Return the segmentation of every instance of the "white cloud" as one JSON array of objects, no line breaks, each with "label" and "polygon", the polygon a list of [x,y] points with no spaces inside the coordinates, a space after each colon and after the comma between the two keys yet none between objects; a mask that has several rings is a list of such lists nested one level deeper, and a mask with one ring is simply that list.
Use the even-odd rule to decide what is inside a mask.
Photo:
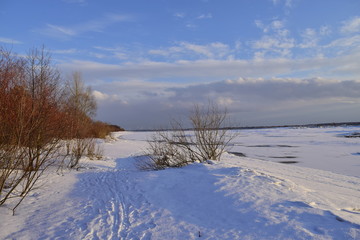
[{"label": "white cloud", "polygon": [[255,20],[254,22],[256,26],[260,29],[265,33],[267,33],[272,32],[272,33],[281,35],[288,34],[289,31],[285,29],[285,21],[278,20],[274,20],[272,21],[268,24],[263,23],[261,20]]},{"label": "white cloud", "polygon": [[58,35],[74,36],[78,34],[78,32],[74,29],[64,27],[60,26],[58,26],[54,25],[50,24],[45,25],[47,26],[46,30],[44,32],[48,35],[54,36],[60,34]]},{"label": "white cloud", "polygon": [[115,58],[122,60],[124,60],[128,59],[128,55],[125,53],[119,52],[115,52],[117,53],[114,53]]},{"label": "white cloud", "polygon": [[[302,76],[306,77],[321,76],[332,76],[340,79],[359,78],[360,74],[360,70],[356,65],[360,52],[352,52],[347,55],[328,58],[324,57],[318,58],[291,59],[281,58],[259,58],[252,60],[226,59],[222,60],[211,59],[193,60],[179,60],[172,63],[166,62],[150,61],[130,62],[119,65],[115,64],[106,64],[97,62],[76,60],[69,62],[65,62],[59,65],[64,71],[69,72],[76,70],[83,72],[89,80],[96,82],[102,79],[114,81],[135,80],[139,80],[143,81],[154,80],[172,81],[182,79],[183,82],[198,81],[210,81],[238,77],[238,76],[253,77],[292,76]],[[200,52],[205,50],[200,49]]]},{"label": "white cloud", "polygon": [[280,4],[278,3],[282,0],[271,0],[273,3],[275,5]]},{"label": "white cloud", "polygon": [[271,22],[271,25],[273,29],[280,29],[284,27],[284,23],[283,21],[275,20]]},{"label": "white cloud", "polygon": [[200,45],[184,42],[180,44],[180,45],[187,50],[193,51],[194,52],[198,54],[204,55],[210,58],[223,57],[228,51],[228,46],[222,43],[217,42],[211,43],[207,45]]},{"label": "white cloud", "polygon": [[328,48],[334,47],[338,47],[345,48],[351,47],[355,48],[359,46],[360,46],[360,35],[356,35],[351,37],[339,38],[334,40],[330,43],[327,45],[324,46]]},{"label": "white cloud", "polygon": [[284,2],[285,7],[289,8],[293,7],[294,3],[294,0],[271,0],[274,5],[277,5],[281,3],[282,2]]},{"label": "white cloud", "polygon": [[327,36],[331,34],[332,32],[331,28],[328,26],[321,26],[320,30],[319,31],[320,35],[325,36]]},{"label": "white cloud", "polygon": [[56,50],[52,50],[51,52],[57,54],[73,54],[79,52],[79,50],[72,48],[70,49],[63,49],[59,50],[61,49]]},{"label": "white cloud", "polygon": [[94,58],[101,59],[105,59],[109,57],[108,55],[99,53],[92,52],[88,52],[89,56],[96,57]]},{"label": "white cloud", "polygon": [[240,50],[242,47],[242,42],[240,41],[235,41],[235,50]]},{"label": "white cloud", "polygon": [[360,17],[356,16],[358,17],[354,17],[348,20],[343,22],[343,25],[340,30],[343,33],[356,33],[360,32]]},{"label": "white cloud", "polygon": [[97,90],[94,90],[92,93],[94,97],[95,97],[97,101],[101,103],[107,101],[107,102],[112,101],[121,101],[122,104],[127,104],[127,101],[120,100],[122,99],[121,98],[118,94],[107,94]]},{"label": "white cloud", "polygon": [[[94,53],[92,54],[98,58],[114,58],[122,60],[126,60],[129,59],[130,52],[129,54],[128,50],[123,47],[110,47],[94,46],[93,48],[102,52],[102,53]],[[132,55],[135,55],[133,52]],[[105,51],[106,54],[104,54]]]},{"label": "white cloud", "polygon": [[[202,104],[211,99],[228,109],[229,114],[237,120],[245,120],[248,125],[264,124],[264,120],[277,116],[277,122],[267,122],[267,124],[287,124],[292,122],[299,123],[310,121],[314,117],[321,121],[321,114],[327,109],[338,109],[346,118],[351,120],[348,116],[355,116],[360,117],[360,113],[354,114],[354,110],[360,106],[360,81],[340,81],[328,79],[313,78],[309,79],[291,78],[239,78],[208,83],[179,86],[172,86],[158,82],[155,87],[143,82],[113,82],[101,87],[101,94],[97,93],[102,99],[99,110],[104,120],[117,123],[126,128],[141,128],[164,127],[172,117],[185,116],[194,103]],[[116,100],[111,100],[103,96],[104,92],[109,91],[105,96],[113,94],[109,89],[116,92],[123,98]],[[338,111],[331,113],[325,121],[331,121],[337,119]],[[131,92],[131,95],[138,98],[127,98],[126,92]]]},{"label": "white cloud", "polygon": [[[251,42],[234,42],[233,46],[220,42],[198,43],[182,41],[166,47],[154,49],[143,52],[132,52],[124,47],[94,47],[94,52],[105,53],[129,61],[118,64],[107,64],[99,62],[75,60],[61,64],[60,67],[68,71],[73,70],[82,71],[86,80],[93,85],[94,95],[100,103],[101,116],[123,119],[129,126],[138,127],[142,124],[156,124],[170,116],[186,112],[193,103],[202,102],[212,99],[221,105],[228,107],[232,114],[240,113],[245,114],[243,118],[260,120],[273,116],[286,116],[286,121],[300,115],[307,116],[327,109],[344,109],[343,105],[352,110],[360,106],[360,69],[357,62],[360,57],[360,35],[352,34],[339,39],[329,25],[318,28],[307,28],[300,32],[301,38],[295,39],[287,28],[285,20],[274,19],[268,22],[257,20],[253,23],[261,30],[261,37]],[[354,18],[341,28],[342,33],[356,33],[357,20]],[[243,54],[247,54],[255,58],[240,58],[240,48]],[[145,114],[149,119],[142,119]],[[322,75],[322,79],[316,77]],[[339,114],[333,113],[334,117]]]},{"label": "white cloud", "polygon": [[120,22],[133,20],[130,16],[117,14],[108,14],[101,18],[81,23],[70,26],[62,26],[51,24],[46,24],[46,27],[42,29],[34,30],[41,33],[52,37],[67,38],[73,37],[80,34],[87,32],[100,32],[107,27],[115,23]]},{"label": "white cloud", "polygon": [[182,53],[185,52],[185,49],[179,46],[173,46],[175,47],[171,47],[163,49],[155,49],[149,50],[149,52],[148,53],[152,55],[170,56],[174,54]]},{"label": "white cloud", "polygon": [[108,47],[98,46],[94,46],[93,48],[104,51],[113,52],[123,51],[123,48],[121,47]]},{"label": "white cloud", "polygon": [[[122,64],[103,64],[98,62],[84,61],[75,61],[62,64],[68,68],[82,69],[89,72],[90,77],[100,79],[103,75],[107,79],[116,78],[144,80],[153,79],[177,79],[184,78],[192,81],[198,78],[202,81],[206,79],[212,80],[240,76],[252,77],[293,76],[313,77],[318,76],[335,76],[341,79],[355,79],[360,77],[359,71],[356,65],[360,52],[360,36],[356,35],[335,39],[336,35],[328,36],[331,32],[330,27],[323,26],[318,29],[308,28],[301,33],[302,38],[296,40],[286,28],[286,21],[273,20],[266,24],[258,20],[254,22],[264,33],[260,39],[250,42],[235,42],[233,46],[220,42],[213,42],[202,44],[187,42],[179,42],[171,46],[149,50],[145,52],[130,51],[124,47],[103,47],[99,46],[93,47],[100,52],[93,53],[100,58],[114,58],[121,59]],[[244,53],[254,58],[240,58]]]},{"label": "white cloud", "polygon": [[[336,39],[336,35],[332,33],[331,26],[324,25],[317,29],[315,28],[307,28],[300,32],[300,38],[295,38],[292,34],[286,27],[286,20],[273,20],[266,24],[260,20],[255,20],[256,27],[262,30],[263,34],[261,38],[248,42],[248,45],[254,50],[253,55],[255,60],[256,59],[282,57],[290,58],[295,57],[299,58],[328,57],[336,55],[343,55],[345,49],[340,49],[340,44],[346,45],[354,44],[351,46],[356,48],[355,44],[357,40],[355,36],[339,39],[341,38]],[[333,43],[329,43],[329,39],[333,39]]]},{"label": "white cloud", "polygon": [[202,14],[197,17],[197,19],[211,19],[213,17],[211,13],[206,13],[208,14]]},{"label": "white cloud", "polygon": [[173,16],[179,18],[185,18],[186,14],[182,12],[177,12],[176,14],[175,12]]},{"label": "white cloud", "polygon": [[96,90],[92,92],[93,96],[97,99],[95,100],[101,100],[99,101],[104,100],[105,100],[109,98],[109,95],[107,94],[101,93],[103,92],[97,91]]},{"label": "white cloud", "polygon": [[234,102],[234,100],[233,99],[229,97],[225,97],[219,96],[218,98],[217,96],[216,103],[221,107],[226,107],[233,104]]},{"label": "white cloud", "polygon": [[[290,57],[292,54],[290,50],[296,46],[295,39],[290,37],[290,32],[285,27],[285,21],[275,20],[271,21],[269,24],[265,24],[260,20],[255,20],[255,25],[265,33],[261,38],[261,39],[250,42],[251,47],[257,51],[253,54],[255,59],[259,59],[264,58],[269,55],[271,57],[277,56],[278,57]],[[258,51],[260,49],[263,51]]]},{"label": "white cloud", "polygon": [[308,28],[303,31],[301,35],[303,39],[303,42],[300,44],[299,45],[300,48],[309,48],[316,47],[319,39],[318,36],[318,34],[315,29],[309,28]]},{"label": "white cloud", "polygon": [[151,49],[153,50],[149,50],[148,53],[152,55],[158,55],[167,56],[171,54],[173,52],[175,52],[168,49],[164,50],[158,49]]},{"label": "white cloud", "polygon": [[290,8],[293,7],[294,3],[294,0],[285,0],[285,6]]},{"label": "white cloud", "polygon": [[[240,78],[238,79],[216,82],[211,83],[172,89],[175,93],[174,98],[185,101],[188,96],[194,94],[206,101],[208,94],[217,93],[219,97],[226,99],[232,99],[233,102],[243,101],[245,99],[250,102],[255,101],[265,104],[263,100],[271,101],[271,105],[276,101],[284,101],[300,99],[304,101],[310,101],[314,99],[330,99],[339,98],[358,99],[360,102],[360,81],[341,81],[329,79],[317,78],[308,79],[290,78],[274,78],[270,79],[258,78]],[[202,91],[197,91],[200,87]]]},{"label": "white cloud", "polygon": [[228,45],[219,42],[215,42],[204,45],[190,43],[188,42],[181,42],[176,46],[163,49],[154,49],[147,52],[152,55],[171,56],[180,56],[184,57],[199,56],[205,57],[211,59],[219,59],[223,58],[227,56],[231,53],[230,48]]},{"label": "white cloud", "polygon": [[358,59],[360,59],[360,49],[357,49],[357,51],[353,51],[351,54],[342,56],[338,58],[336,64],[333,64],[332,74],[333,73],[338,75],[347,76],[357,76],[354,78],[359,79],[360,77],[360,70],[358,62]]},{"label": "white cloud", "polygon": [[260,40],[253,42],[253,48],[258,49],[262,49],[273,50],[277,48],[280,49],[284,49],[293,48],[295,45],[295,40],[292,38],[284,38],[282,39],[277,37],[267,36],[263,36]]},{"label": "white cloud", "polygon": [[264,32],[266,32],[264,33],[268,32],[268,29],[265,25],[261,20],[255,20],[254,22],[256,26]]},{"label": "white cloud", "polygon": [[12,44],[22,44],[22,42],[20,41],[9,38],[0,37],[0,41],[1,43]]},{"label": "white cloud", "polygon": [[208,46],[199,45],[195,44],[187,43],[188,42],[184,42],[180,44],[185,50],[189,50],[194,52],[198,54],[204,55],[208,57],[212,57],[213,55]]},{"label": "white cloud", "polygon": [[198,26],[192,23],[188,23],[187,22],[186,27],[190,29],[194,29]]}]

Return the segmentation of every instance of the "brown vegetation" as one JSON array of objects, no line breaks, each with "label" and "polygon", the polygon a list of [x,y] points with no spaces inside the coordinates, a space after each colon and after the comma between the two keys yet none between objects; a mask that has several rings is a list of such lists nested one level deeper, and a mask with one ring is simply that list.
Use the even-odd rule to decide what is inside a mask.
[{"label": "brown vegetation", "polygon": [[81,156],[88,154],[98,158],[101,151],[95,145],[94,138],[103,138],[115,129],[108,124],[91,120],[96,111],[96,103],[89,87],[85,87],[80,74],[76,72],[67,83],[63,84],[59,71],[51,63],[51,56],[44,48],[31,50],[27,57],[21,57],[0,48],[0,207],[9,199],[16,198],[20,199],[15,205],[14,210],[34,187],[37,181],[45,170],[56,161],[63,163],[70,167],[76,167]]}]

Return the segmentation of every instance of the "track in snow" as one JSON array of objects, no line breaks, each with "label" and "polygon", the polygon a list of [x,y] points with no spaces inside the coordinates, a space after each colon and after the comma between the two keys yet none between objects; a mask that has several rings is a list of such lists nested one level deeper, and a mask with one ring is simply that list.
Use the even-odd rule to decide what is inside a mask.
[{"label": "track in snow", "polygon": [[[75,224],[78,228],[77,238],[86,239],[143,239],[151,239],[151,233],[147,230],[152,229],[156,226],[153,222],[152,218],[149,213],[150,204],[145,197],[137,187],[135,179],[129,180],[129,172],[132,169],[117,168],[112,170],[90,172],[79,174],[79,180],[74,190],[78,196],[79,202],[77,208],[78,208],[80,217],[76,218]],[[129,161],[129,159],[118,159],[117,162],[125,161]],[[136,173],[130,175],[136,178]]]}]

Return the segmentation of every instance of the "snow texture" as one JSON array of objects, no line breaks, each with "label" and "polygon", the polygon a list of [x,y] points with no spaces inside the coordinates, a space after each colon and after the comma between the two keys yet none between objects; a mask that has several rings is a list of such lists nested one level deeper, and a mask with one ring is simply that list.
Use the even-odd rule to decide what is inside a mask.
[{"label": "snow texture", "polygon": [[[242,130],[228,153],[224,154],[220,162],[197,163],[182,168],[157,171],[139,171],[135,166],[136,161],[142,158],[147,145],[146,139],[153,133],[135,132],[114,133],[115,141],[102,143],[105,151],[105,161],[90,161],[83,158],[79,171],[65,171],[61,176],[52,170],[43,180],[42,186],[31,194],[18,209],[14,217],[6,207],[0,207],[0,239],[132,239],[360,239],[360,156],[356,153],[360,152],[360,138],[345,138],[344,135],[360,131],[359,127],[339,127],[335,128],[295,129],[286,128],[253,130]],[[290,160],[299,163],[285,164],[278,162]]]}]

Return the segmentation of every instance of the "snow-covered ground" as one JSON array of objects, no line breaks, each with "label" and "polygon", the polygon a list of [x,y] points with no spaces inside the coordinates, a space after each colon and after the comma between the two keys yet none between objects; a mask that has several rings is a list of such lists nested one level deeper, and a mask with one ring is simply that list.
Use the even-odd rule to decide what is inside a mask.
[{"label": "snow-covered ground", "polygon": [[[135,132],[115,133],[116,141],[104,143],[105,161],[83,161],[79,171],[65,171],[62,176],[50,171],[41,188],[33,192],[18,209],[14,217],[6,207],[0,207],[0,239],[192,239],[360,239],[360,138],[344,138],[343,135],[354,132],[360,132],[360,127],[337,127],[331,128],[297,129],[280,128],[276,129],[242,130],[228,153],[223,155],[222,161],[211,164],[193,164],[183,168],[158,171],[138,171],[134,164],[143,155],[147,145],[146,140],[153,133]],[[291,164],[283,164],[279,161],[293,161],[299,163]],[[243,153],[247,157],[240,157],[238,153]]]}]

